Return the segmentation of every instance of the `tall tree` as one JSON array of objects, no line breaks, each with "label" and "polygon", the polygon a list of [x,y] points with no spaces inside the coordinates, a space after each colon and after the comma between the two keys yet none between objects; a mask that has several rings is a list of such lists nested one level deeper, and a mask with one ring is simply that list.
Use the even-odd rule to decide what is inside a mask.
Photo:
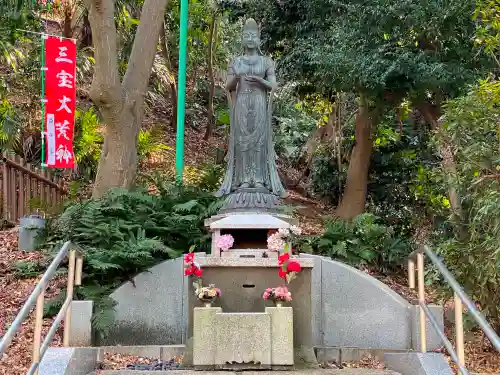
[{"label": "tall tree", "polygon": [[329,96],[336,91],[347,91],[356,92],[360,99],[356,122],[355,141],[342,200],[337,211],[338,216],[348,220],[363,212],[365,205],[369,163],[372,150],[371,135],[381,114],[389,107],[398,106],[403,98],[409,95],[416,102],[429,102],[435,106],[434,98],[444,99],[455,96],[478,77],[481,56],[473,45],[475,26],[472,17],[475,6],[475,0],[440,1],[396,0],[314,0],[305,2],[300,0],[277,1],[250,0],[244,4],[245,11],[262,21],[264,48],[277,54],[281,73],[288,79],[300,82],[317,92]]},{"label": "tall tree", "polygon": [[209,39],[207,57],[207,64],[209,83],[210,84],[208,97],[207,110],[207,115],[208,119],[206,131],[204,137],[205,140],[208,140],[212,134],[214,125],[214,104],[215,84],[214,61],[214,50],[216,47],[217,34],[218,16],[216,8],[213,12],[212,17],[210,24],[209,35]]},{"label": "tall tree", "polygon": [[121,81],[118,67],[117,46],[117,33],[114,16],[114,2],[110,0],[85,0],[89,11],[89,19],[92,30],[95,58],[95,70],[90,94],[93,101],[98,107],[106,125],[103,148],[93,192],[93,196],[98,197],[102,195],[110,188],[119,187],[130,188],[135,180],[137,169],[137,138],[139,133],[143,112],[144,96],[146,92],[153,62],[157,49],[159,34],[164,18],[164,14],[167,0],[145,0],[141,12],[140,23],[137,30],[125,74]]}]

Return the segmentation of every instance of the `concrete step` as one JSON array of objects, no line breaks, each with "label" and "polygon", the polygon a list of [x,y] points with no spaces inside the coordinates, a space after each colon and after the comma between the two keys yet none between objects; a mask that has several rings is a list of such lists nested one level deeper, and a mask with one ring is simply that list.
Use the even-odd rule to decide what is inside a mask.
[{"label": "concrete step", "polygon": [[[344,369],[310,369],[302,370],[276,371],[245,371],[243,375],[276,375],[277,373],[280,375],[400,375],[399,373],[388,370],[380,370],[360,368],[348,368]],[[132,370],[101,370],[98,372],[93,372],[87,375],[199,375],[201,371],[189,370],[152,371]],[[241,372],[221,371],[203,371],[203,375],[241,375]]]}]

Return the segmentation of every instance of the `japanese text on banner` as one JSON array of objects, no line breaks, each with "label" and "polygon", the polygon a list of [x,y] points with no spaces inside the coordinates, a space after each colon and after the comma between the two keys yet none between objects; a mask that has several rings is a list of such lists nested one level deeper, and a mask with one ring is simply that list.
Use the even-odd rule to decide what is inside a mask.
[{"label": "japanese text on banner", "polygon": [[45,115],[44,124],[46,148],[45,155],[45,163],[48,168],[74,168],[73,138],[75,117],[76,85],[76,46],[73,40],[60,38],[55,36],[48,36],[45,42]]}]

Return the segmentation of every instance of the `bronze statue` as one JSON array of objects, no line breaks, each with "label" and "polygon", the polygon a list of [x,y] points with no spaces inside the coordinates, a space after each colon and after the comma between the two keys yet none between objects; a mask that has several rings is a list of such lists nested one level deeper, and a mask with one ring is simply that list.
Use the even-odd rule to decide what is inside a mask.
[{"label": "bronze statue", "polygon": [[277,169],[276,161],[277,157],[273,147],[272,134],[272,112],[273,96],[277,86],[273,60],[263,55],[260,49],[260,35],[259,28],[254,19],[247,19],[243,29],[242,42],[244,51],[242,55],[234,58],[229,67],[226,85],[228,96],[230,112],[230,136],[226,159],[228,163],[223,183],[216,195],[221,196],[227,196],[223,211],[239,210],[272,209],[279,205],[280,198],[286,197],[287,193],[280,180]]}]

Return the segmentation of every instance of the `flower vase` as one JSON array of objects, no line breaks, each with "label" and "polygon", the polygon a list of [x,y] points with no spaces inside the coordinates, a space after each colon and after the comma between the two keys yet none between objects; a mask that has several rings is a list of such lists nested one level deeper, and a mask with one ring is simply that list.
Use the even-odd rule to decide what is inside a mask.
[{"label": "flower vase", "polygon": [[205,302],[204,305],[205,308],[211,308],[212,306],[212,302]]},{"label": "flower vase", "polygon": [[279,308],[282,307],[283,307],[283,302],[281,301],[275,301],[275,307]]}]

